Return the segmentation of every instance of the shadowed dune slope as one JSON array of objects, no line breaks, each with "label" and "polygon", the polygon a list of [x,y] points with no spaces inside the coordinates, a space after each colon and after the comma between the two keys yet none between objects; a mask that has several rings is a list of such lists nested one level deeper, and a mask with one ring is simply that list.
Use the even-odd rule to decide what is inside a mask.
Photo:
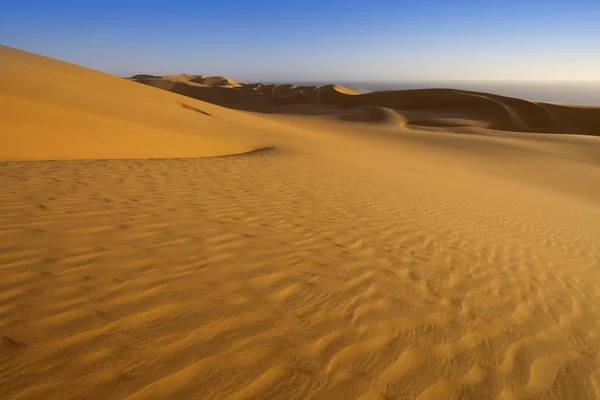
[{"label": "shadowed dune slope", "polygon": [[135,80],[147,79],[158,78],[162,78],[162,76],[160,76],[149,74],[136,74],[126,79]]},{"label": "shadowed dune slope", "polygon": [[406,119],[393,110],[387,108],[375,106],[362,106],[349,109],[347,113],[342,116],[342,120],[350,121],[382,123],[393,125],[402,125],[406,123]]},{"label": "shadowed dune slope", "polygon": [[[250,133],[256,125],[256,118],[209,104],[157,90],[119,78],[37,55],[2,46],[0,50],[0,118],[2,125],[0,136],[0,159],[40,159],[174,157],[213,156],[249,151],[265,145]],[[181,104],[187,104],[205,113],[194,112]]]},{"label": "shadowed dune slope", "polygon": [[600,135],[600,107],[578,107],[537,102],[490,94],[450,89],[429,89],[375,92],[356,95],[331,85],[320,89],[320,100],[324,103],[346,108],[368,105],[375,105],[394,109],[409,110],[426,110],[434,113],[441,110],[452,110],[463,111],[468,114],[482,116],[492,122],[491,128],[500,130],[575,134]]},{"label": "shadowed dune slope", "polygon": [[[423,119],[423,115],[415,121],[415,125],[442,127],[463,126],[477,126],[494,130],[567,134],[600,135],[600,108],[543,103],[485,93],[451,89],[431,89],[384,91],[361,94],[339,85],[328,85],[319,87],[284,85],[240,84],[236,87],[225,86],[216,88],[193,84],[193,80],[189,82],[177,81],[170,79],[146,78],[138,81],[152,86],[223,106],[261,112],[276,112],[271,106],[288,106],[305,103],[342,109],[369,106],[375,106],[400,111],[400,115],[407,111],[418,111],[431,113]],[[452,118],[446,118],[442,115],[450,112],[454,114]],[[349,113],[356,116],[363,111]]]}]

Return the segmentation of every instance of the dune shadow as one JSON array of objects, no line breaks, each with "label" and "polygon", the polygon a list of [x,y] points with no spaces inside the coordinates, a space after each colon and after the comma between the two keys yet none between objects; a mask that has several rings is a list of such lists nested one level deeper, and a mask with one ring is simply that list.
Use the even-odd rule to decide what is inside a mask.
[{"label": "dune shadow", "polygon": [[252,150],[245,152],[228,154],[215,156],[205,157],[201,158],[209,159],[224,158],[239,157],[256,156],[263,155],[272,154],[280,150],[275,147],[271,146],[266,146],[268,147],[263,147]]},{"label": "dune shadow", "polygon": [[204,115],[211,116],[211,114],[207,112],[195,107],[185,103],[180,103],[181,106],[186,109],[203,114]]}]

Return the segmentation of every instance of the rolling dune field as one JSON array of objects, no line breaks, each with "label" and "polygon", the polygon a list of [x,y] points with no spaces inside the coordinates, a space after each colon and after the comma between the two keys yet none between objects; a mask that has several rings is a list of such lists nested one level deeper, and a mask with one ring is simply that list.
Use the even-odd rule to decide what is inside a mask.
[{"label": "rolling dune field", "polygon": [[0,398],[17,399],[600,399],[600,108],[565,106],[472,92],[441,90],[383,92],[361,95],[334,85],[319,88],[239,83],[226,77],[140,75],[127,80],[7,47],[0,47]]}]

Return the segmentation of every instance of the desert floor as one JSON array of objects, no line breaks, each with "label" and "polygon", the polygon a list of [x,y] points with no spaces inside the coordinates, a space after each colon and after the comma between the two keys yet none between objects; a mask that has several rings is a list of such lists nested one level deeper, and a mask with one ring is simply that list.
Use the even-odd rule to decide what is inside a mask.
[{"label": "desert floor", "polygon": [[[494,99],[510,110],[511,125],[495,106],[462,109],[460,116],[435,110],[401,111],[360,106],[348,112],[322,103],[280,105],[254,109],[226,108],[193,98],[11,49],[0,47],[0,157],[0,231],[0,398],[16,399],[600,399],[600,136],[560,131],[558,122],[547,130],[513,128],[532,125],[521,105]],[[352,95],[333,87],[327,96]]]}]

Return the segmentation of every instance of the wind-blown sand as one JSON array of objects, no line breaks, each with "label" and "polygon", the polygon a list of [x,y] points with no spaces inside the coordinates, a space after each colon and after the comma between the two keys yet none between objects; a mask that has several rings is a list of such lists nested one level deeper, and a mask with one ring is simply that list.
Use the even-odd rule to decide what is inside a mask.
[{"label": "wind-blown sand", "polygon": [[[2,46],[0,56],[0,160],[0,179],[0,397],[11,399],[226,399],[600,399],[600,166],[599,109],[537,103],[486,94],[434,90],[357,95],[337,87],[215,86],[190,81],[197,75],[135,78],[166,90],[162,90]],[[230,107],[226,108],[176,93],[182,93]]]},{"label": "wind-blown sand", "polygon": [[252,134],[255,119],[209,104],[155,90],[108,75],[5,47],[0,47],[0,118],[3,132],[0,138],[0,159],[82,159],[182,157],[221,155],[250,151],[260,147],[260,132]]}]

